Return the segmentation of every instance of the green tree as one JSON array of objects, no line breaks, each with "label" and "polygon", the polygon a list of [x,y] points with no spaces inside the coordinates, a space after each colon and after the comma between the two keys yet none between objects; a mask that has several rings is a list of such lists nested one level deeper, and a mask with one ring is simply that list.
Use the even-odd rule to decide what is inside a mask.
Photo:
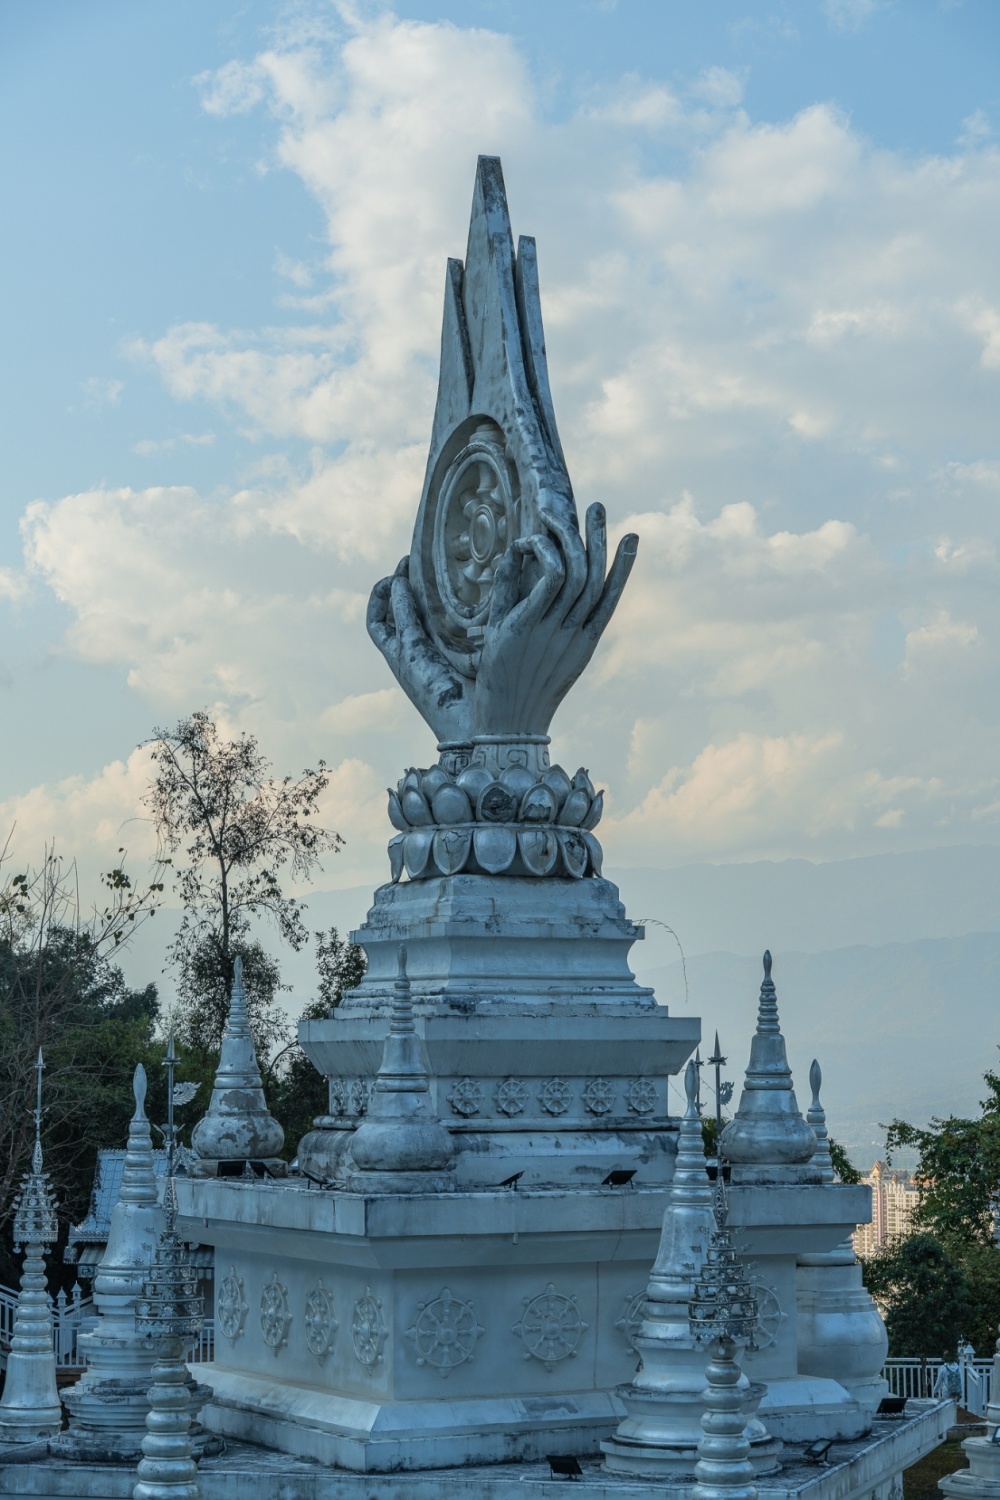
[{"label": "green tree", "polygon": [[[285,1129],[285,1153],[291,1159],[302,1136],[312,1129],[313,1119],[328,1113],[328,1080],[320,1074],[296,1041],[292,1043],[275,1059],[265,1078],[271,1111]],[[318,998],[304,1010],[299,1020],[325,1019],[340,1003],[345,993],[359,984],[366,970],[367,962],[363,948],[340,938],[336,928],[331,927],[328,932],[315,932],[317,966],[319,978]]]},{"label": "green tree", "polygon": [[953,1358],[960,1338],[967,1334],[974,1314],[973,1286],[965,1269],[949,1255],[939,1239],[921,1232],[876,1253],[864,1263],[864,1283],[884,1312],[891,1356],[919,1357],[924,1365],[926,1386],[926,1359],[946,1355]]},{"label": "green tree", "polygon": [[[155,879],[137,890],[121,865],[103,878],[105,896],[88,918],[81,913],[75,870],[48,850],[39,869],[11,875],[2,871],[9,855],[0,852],[0,1217],[9,1253],[9,1218],[16,1186],[31,1157],[36,1056],[40,1047],[45,1059],[43,1145],[65,1223],[83,1215],[89,1198],[98,1146],[121,1143],[132,1110],[131,1077],[136,1061],[151,1062],[155,1054],[156,988],[130,989],[112,957],[159,901],[163,884]],[[6,1259],[0,1275],[10,1282],[13,1263]]]},{"label": "green tree", "polygon": [[1000,1076],[988,1070],[984,1076],[988,1091],[978,1119],[954,1117],[932,1119],[925,1129],[897,1119],[887,1127],[886,1154],[888,1161],[900,1146],[915,1149],[919,1158],[915,1175],[921,1191],[915,1218],[916,1223],[940,1238],[991,1246],[994,1238],[994,1219],[1000,1172]]},{"label": "green tree", "polygon": [[150,743],[156,772],[146,800],[165,860],[171,861],[184,916],[168,954],[177,971],[180,1018],[189,1040],[216,1044],[231,993],[235,957],[242,954],[248,966],[248,1006],[259,1040],[270,1045],[281,1038],[283,1019],[274,1001],[279,982],[277,969],[251,937],[252,923],[265,917],[274,925],[280,938],[297,951],[307,940],[301,899],[286,892],[284,879],[310,880],[324,852],[336,851],[344,841],[314,821],[319,799],[330,780],[323,762],[297,779],[276,779],[254,736],[244,733],[229,741],[205,712],[195,712],[172,728],[157,728]]},{"label": "green tree", "polygon": [[845,1148],[831,1137],[828,1142],[833,1169],[839,1182],[854,1185],[861,1183],[861,1174],[851,1161]]}]

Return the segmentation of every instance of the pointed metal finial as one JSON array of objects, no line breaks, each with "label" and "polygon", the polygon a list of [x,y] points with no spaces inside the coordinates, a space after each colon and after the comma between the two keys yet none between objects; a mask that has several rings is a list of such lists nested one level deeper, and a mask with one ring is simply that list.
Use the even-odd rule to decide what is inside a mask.
[{"label": "pointed metal finial", "polygon": [[776,989],[772,979],[772,957],[770,951],[766,950],[763,956],[764,978],[760,988],[757,1027],[758,1034],[769,1033],[777,1034],[780,1029],[778,1015]]},{"label": "pointed metal finial", "polygon": [[32,1162],[32,1170],[39,1173],[42,1169],[41,1126],[42,1116],[42,1074],[45,1066],[41,1047],[39,1047],[35,1066],[36,1072],[36,1102],[34,1111],[35,1135]]},{"label": "pointed metal finial", "polygon": [[394,985],[394,992],[390,1023],[390,1033],[394,1035],[407,1035],[416,1032],[413,1018],[411,989],[407,971],[407,949],[405,943],[400,943],[397,950],[398,970]]},{"label": "pointed metal finial", "polygon": [[147,1075],[144,1067],[140,1062],[134,1070],[133,1081],[133,1090],[136,1106],[134,1118],[143,1118],[145,1114],[145,1102],[147,1091]]},{"label": "pointed metal finial", "polygon": [[818,1060],[814,1059],[811,1065],[809,1073],[809,1081],[812,1092],[812,1109],[820,1109],[820,1092],[822,1084],[822,1072]]},{"label": "pointed metal finial", "polygon": [[697,1101],[699,1077],[695,1060],[690,1060],[687,1065],[684,1083],[687,1105],[687,1116],[697,1113]]},{"label": "pointed metal finial", "polygon": [[807,1121],[814,1133],[817,1143],[816,1149],[811,1160],[811,1165],[819,1169],[823,1182],[831,1182],[835,1180],[835,1176],[830,1149],[825,1112],[820,1100],[820,1091],[822,1083],[822,1073],[818,1060],[814,1059],[809,1070],[809,1080],[812,1093],[812,1101],[806,1116]]}]

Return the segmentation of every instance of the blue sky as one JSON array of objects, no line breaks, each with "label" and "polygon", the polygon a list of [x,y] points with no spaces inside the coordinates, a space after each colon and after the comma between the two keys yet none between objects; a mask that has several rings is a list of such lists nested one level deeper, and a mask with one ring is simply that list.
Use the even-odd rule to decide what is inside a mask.
[{"label": "blue sky", "polygon": [[362,631],[367,590],[408,546],[431,408],[444,256],[462,252],[476,152],[503,155],[516,231],[537,233],[557,409],[580,499],[606,498],[614,525],[641,531],[640,565],[602,654],[557,721],[557,751],[609,787],[605,842],[616,865],[799,856],[815,859],[999,839],[997,571],[1000,161],[999,10],[994,4],[829,0],[825,3],[495,3],[367,5],[39,2],[0,13],[3,338],[4,461],[0,486],[0,683],[7,719],[0,800],[26,851],[52,836],[98,861],[125,840],[142,855],[149,836],[137,817],[147,766],[133,748],[156,725],[200,705],[258,734],[283,771],[326,757],[336,769],[328,816],[350,841],[328,879],[349,886],[383,878],[383,786],[431,747]]}]

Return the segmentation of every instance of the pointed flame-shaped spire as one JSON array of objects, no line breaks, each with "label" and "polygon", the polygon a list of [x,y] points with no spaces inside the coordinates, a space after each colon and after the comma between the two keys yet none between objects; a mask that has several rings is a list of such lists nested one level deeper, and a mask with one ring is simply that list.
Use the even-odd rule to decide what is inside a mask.
[{"label": "pointed flame-shaped spire", "polygon": [[220,1162],[237,1163],[255,1160],[267,1163],[272,1173],[283,1175],[286,1166],[277,1158],[285,1139],[282,1127],[268,1112],[253,1042],[244,984],[242,959],[237,955],[234,962],[234,978],[226,1028],[209,1108],[192,1132],[192,1145],[198,1159],[192,1167],[193,1175],[210,1175],[218,1171]]},{"label": "pointed flame-shaped spire", "polygon": [[350,1153],[362,1176],[407,1190],[419,1190],[431,1174],[438,1174],[433,1185],[437,1191],[446,1183],[440,1176],[454,1165],[454,1150],[449,1132],[436,1117],[430,1098],[429,1068],[423,1043],[416,1032],[405,944],[400,944],[388,1035],[366,1115],[352,1138]]},{"label": "pointed flame-shaped spire", "polygon": [[817,1139],[817,1148],[812,1158],[811,1165],[820,1171],[822,1181],[827,1183],[836,1180],[830,1149],[825,1112],[820,1101],[820,1092],[822,1084],[822,1072],[818,1060],[814,1059],[810,1067],[809,1080],[812,1093],[812,1100],[806,1118]]},{"label": "pointed flame-shaped spire", "polygon": [[763,956],[764,978],[760,988],[757,1022],[738,1112],[722,1134],[720,1149],[733,1166],[733,1182],[765,1180],[802,1182],[819,1180],[818,1173],[807,1166],[816,1151],[816,1136],[799,1112],[779,1021],[776,991],[771,975],[772,961],[769,950]]}]

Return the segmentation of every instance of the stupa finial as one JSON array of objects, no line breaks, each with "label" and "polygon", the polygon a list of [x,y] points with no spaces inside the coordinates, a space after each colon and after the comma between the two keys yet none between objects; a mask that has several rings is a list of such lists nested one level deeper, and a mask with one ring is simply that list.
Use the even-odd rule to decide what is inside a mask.
[{"label": "stupa finial", "polygon": [[829,1143],[825,1112],[820,1101],[820,1092],[822,1084],[822,1072],[818,1060],[814,1059],[810,1068],[809,1077],[812,1099],[806,1118],[816,1137],[817,1147],[810,1164],[820,1170],[822,1182],[834,1182],[835,1176]]},{"label": "stupa finial", "polygon": [[194,1176],[217,1175],[220,1162],[263,1162],[272,1176],[283,1176],[288,1168],[279,1156],[284,1140],[283,1129],[268,1110],[253,1042],[241,956],[237,955],[233,963],[233,980],[225,1030],[209,1108],[192,1132],[191,1140],[196,1159],[189,1168]]},{"label": "stupa finial", "polygon": [[760,988],[757,1019],[739,1109],[722,1134],[719,1148],[732,1165],[732,1181],[818,1182],[818,1170],[810,1164],[816,1149],[816,1137],[798,1109],[779,1020],[776,990],[771,976],[772,958],[769,949],[763,955],[764,978]]},{"label": "stupa finial", "polygon": [[416,1191],[449,1189],[453,1184],[448,1174],[454,1163],[454,1150],[450,1134],[435,1114],[430,1098],[429,1068],[423,1043],[416,1031],[405,943],[397,948],[397,966],[389,1028],[366,1115],[351,1140],[350,1153],[356,1172],[348,1185],[363,1190],[370,1185],[380,1190]]}]

